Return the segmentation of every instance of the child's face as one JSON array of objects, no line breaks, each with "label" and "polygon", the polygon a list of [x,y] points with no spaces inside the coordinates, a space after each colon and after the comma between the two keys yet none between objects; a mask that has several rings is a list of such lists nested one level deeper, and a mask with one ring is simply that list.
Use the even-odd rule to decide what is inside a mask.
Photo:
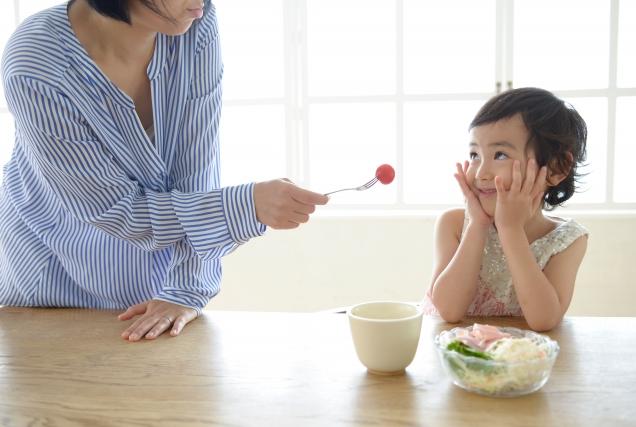
[{"label": "child's face", "polygon": [[494,216],[497,196],[495,185],[495,176],[500,176],[503,180],[504,187],[508,190],[512,182],[512,168],[514,159],[520,161],[522,177],[525,177],[528,160],[535,157],[532,149],[526,150],[529,134],[521,116],[518,114],[509,118],[472,128],[470,134],[471,138],[469,148],[469,166],[466,174],[469,184],[478,196],[483,208],[488,215]]}]

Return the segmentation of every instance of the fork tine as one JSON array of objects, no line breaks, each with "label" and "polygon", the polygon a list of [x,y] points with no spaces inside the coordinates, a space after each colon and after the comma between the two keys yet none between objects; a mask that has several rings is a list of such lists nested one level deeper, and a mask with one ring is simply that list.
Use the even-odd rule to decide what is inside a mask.
[{"label": "fork tine", "polygon": [[360,191],[368,189],[378,182],[378,178],[376,177],[366,183],[358,187],[347,188],[341,189],[327,193],[324,195],[328,195],[344,191]]},{"label": "fork tine", "polygon": [[364,187],[368,189],[369,188],[375,184],[378,180],[378,178],[376,177],[374,178],[365,184],[364,183]]}]

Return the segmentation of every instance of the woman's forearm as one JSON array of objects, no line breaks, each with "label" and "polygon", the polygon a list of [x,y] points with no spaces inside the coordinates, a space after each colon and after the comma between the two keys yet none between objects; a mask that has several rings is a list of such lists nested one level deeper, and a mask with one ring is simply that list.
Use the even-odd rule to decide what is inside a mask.
[{"label": "woman's forearm", "polygon": [[473,300],[477,288],[483,252],[487,237],[488,229],[480,226],[469,224],[466,229],[455,254],[447,266],[434,281],[432,293],[432,301],[442,317],[447,321],[454,322],[461,320]]}]

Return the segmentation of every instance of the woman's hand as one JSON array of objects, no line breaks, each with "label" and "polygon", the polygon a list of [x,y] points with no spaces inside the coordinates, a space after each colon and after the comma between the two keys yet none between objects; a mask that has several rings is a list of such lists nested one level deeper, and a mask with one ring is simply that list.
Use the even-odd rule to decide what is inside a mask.
[{"label": "woman's hand", "polygon": [[123,313],[118,316],[119,320],[128,320],[138,315],[142,316],[137,319],[121,334],[122,338],[131,341],[138,341],[143,338],[150,339],[156,338],[167,330],[171,328],[170,335],[175,336],[179,334],[185,325],[197,317],[197,313],[194,309],[165,301],[157,300],[150,300],[130,307]]},{"label": "woman's hand", "polygon": [[306,223],[309,219],[309,215],[314,212],[316,205],[323,205],[328,202],[329,198],[325,195],[305,190],[295,185],[285,178],[271,181],[255,183],[253,193],[257,219],[262,223],[275,229],[290,229],[298,227],[302,223]]},{"label": "woman's hand", "polygon": [[470,187],[467,180],[466,173],[469,165],[469,161],[465,161],[462,168],[461,163],[456,163],[457,172],[454,175],[459,184],[461,190],[465,198],[466,208],[466,213],[469,219],[469,223],[485,227],[490,226],[493,222],[493,218],[488,215],[484,210],[477,196]]},{"label": "woman's hand", "polygon": [[510,189],[506,190],[501,177],[495,177],[495,184],[497,192],[497,198],[495,216],[495,224],[498,230],[502,230],[508,228],[523,228],[527,222],[533,217],[541,206],[546,185],[547,168],[544,166],[537,172],[537,165],[535,159],[530,159],[527,164],[525,180],[522,177],[520,163],[517,159],[513,162],[512,179],[512,183]]}]

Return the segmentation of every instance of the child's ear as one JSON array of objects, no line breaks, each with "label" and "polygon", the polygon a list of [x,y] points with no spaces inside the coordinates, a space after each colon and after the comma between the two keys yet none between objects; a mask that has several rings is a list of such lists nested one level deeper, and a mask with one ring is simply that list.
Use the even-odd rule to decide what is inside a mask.
[{"label": "child's ear", "polygon": [[548,186],[552,187],[556,186],[568,176],[572,166],[573,161],[573,157],[572,153],[568,152],[566,154],[568,164],[561,167],[555,162],[551,162],[548,166],[548,171],[546,179]]}]

